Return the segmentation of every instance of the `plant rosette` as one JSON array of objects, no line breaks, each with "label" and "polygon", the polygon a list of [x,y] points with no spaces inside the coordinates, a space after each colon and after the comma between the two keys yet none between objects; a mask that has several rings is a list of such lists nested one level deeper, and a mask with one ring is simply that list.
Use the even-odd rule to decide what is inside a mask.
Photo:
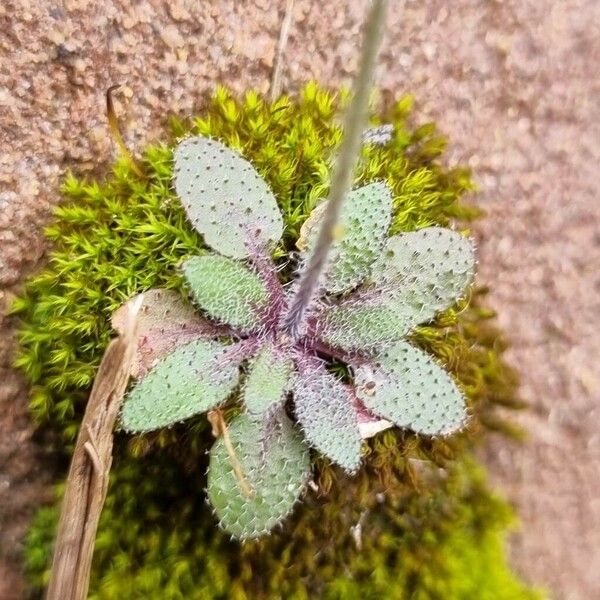
[{"label": "plant rosette", "polygon": [[234,405],[240,409],[229,423],[217,428],[218,438],[210,451],[206,493],[223,528],[242,541],[265,534],[289,514],[305,489],[311,474],[311,447],[352,475],[360,468],[363,439],[393,425],[427,436],[446,436],[461,429],[467,420],[466,400],[454,381],[433,358],[406,340],[415,327],[455,304],[465,294],[473,279],[475,256],[472,241],[458,232],[437,225],[389,237],[393,200],[392,192],[383,179],[368,183],[347,193],[316,296],[301,321],[290,328],[289,309],[298,287],[298,281],[313,252],[327,202],[319,202],[302,227],[297,243],[298,254],[286,258],[294,262],[296,277],[289,282],[279,281],[279,264],[271,258],[283,233],[283,221],[273,192],[251,164],[231,148],[212,138],[194,136],[183,139],[174,151],[174,186],[189,221],[215,253],[190,257],[180,266],[192,302],[170,290],[152,289],[130,300],[113,315],[113,326],[120,332],[132,302],[140,303],[133,377],[139,379],[125,399],[120,420],[124,430],[141,433],[173,425],[195,415]]}]

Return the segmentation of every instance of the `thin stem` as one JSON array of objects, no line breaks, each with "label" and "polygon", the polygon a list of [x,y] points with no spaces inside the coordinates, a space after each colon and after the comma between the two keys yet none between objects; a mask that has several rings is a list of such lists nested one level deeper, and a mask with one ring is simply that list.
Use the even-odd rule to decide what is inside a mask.
[{"label": "thin stem", "polygon": [[253,496],[253,491],[246,479],[240,462],[237,456],[230,437],[228,428],[222,413],[218,408],[209,412],[207,416],[212,428],[212,432],[215,437],[222,437],[226,450],[229,456],[234,474],[244,495],[249,499]]},{"label": "thin stem", "polygon": [[271,104],[276,101],[281,92],[281,76],[283,61],[283,57],[287,43],[288,38],[293,15],[294,0],[287,0],[286,8],[282,22],[274,60],[274,65],[270,88],[270,94]]},{"label": "thin stem", "polygon": [[333,242],[343,200],[351,188],[353,180],[352,174],[358,159],[362,133],[367,124],[368,114],[368,105],[376,59],[382,37],[388,0],[373,0],[366,23],[358,73],[355,78],[353,88],[353,97],[346,113],[344,123],[344,134],[337,159],[334,166],[331,186],[323,219],[314,249],[307,266],[300,279],[297,291],[291,302],[290,309],[286,318],[285,328],[294,339],[301,335],[305,323],[306,311],[318,291],[319,281],[327,262],[330,249]]},{"label": "thin stem", "polygon": [[134,157],[127,147],[120,130],[118,121],[115,110],[112,96],[113,92],[120,88],[120,85],[113,85],[107,89],[106,94],[107,118],[111,134],[121,153],[130,163],[132,170],[141,178],[145,177],[143,171]]}]

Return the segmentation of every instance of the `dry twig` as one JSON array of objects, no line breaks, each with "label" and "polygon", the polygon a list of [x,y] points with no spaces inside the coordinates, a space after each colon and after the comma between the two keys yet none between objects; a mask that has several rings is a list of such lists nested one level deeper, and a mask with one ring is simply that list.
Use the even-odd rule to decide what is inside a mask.
[{"label": "dry twig", "polygon": [[225,447],[230,459],[234,474],[242,491],[247,498],[253,497],[253,491],[246,479],[240,462],[237,456],[229,435],[229,431],[221,410],[216,409],[209,412],[207,417],[212,427],[212,433],[215,438],[222,437]]},{"label": "dry twig", "polygon": [[287,0],[286,8],[282,22],[274,60],[274,64],[270,88],[270,97],[272,104],[278,98],[281,92],[281,76],[283,65],[283,58],[288,38],[293,15],[294,0]]},{"label": "dry twig", "polygon": [[106,350],[97,373],[76,443],[69,471],[54,550],[50,581],[47,593],[46,600],[84,600],[87,596],[92,558],[98,522],[106,496],[112,459],[113,429],[123,399],[136,349],[135,340],[136,317],[139,306],[133,306],[124,334],[111,341]]},{"label": "dry twig", "polygon": [[113,92],[120,88],[120,85],[113,85],[106,90],[106,102],[107,118],[110,132],[122,155],[127,159],[130,164],[132,169],[140,178],[144,177],[143,171],[138,162],[127,147],[121,133],[116,113],[112,96]]}]

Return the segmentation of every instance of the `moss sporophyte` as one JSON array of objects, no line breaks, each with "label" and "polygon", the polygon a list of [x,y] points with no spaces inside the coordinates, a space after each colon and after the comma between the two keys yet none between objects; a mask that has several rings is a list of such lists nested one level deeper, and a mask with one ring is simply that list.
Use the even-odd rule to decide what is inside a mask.
[{"label": "moss sporophyte", "polygon": [[[174,186],[189,221],[215,253],[189,257],[180,268],[197,311],[177,292],[154,288],[129,301],[142,304],[138,322],[138,351],[133,375],[140,378],[126,398],[121,417],[123,429],[134,432],[149,432],[225,405],[231,397],[239,397],[240,410],[211,449],[207,480],[208,496],[223,528],[241,540],[265,534],[288,514],[304,490],[311,473],[310,447],[352,474],[360,468],[362,439],[393,424],[423,435],[444,436],[460,429],[467,419],[465,399],[452,378],[427,354],[404,339],[418,326],[459,301],[472,281],[475,260],[472,242],[458,232],[436,226],[389,236],[394,196],[384,180],[375,180],[349,192],[343,202],[335,236],[315,295],[297,322],[290,317],[302,277],[314,251],[326,203],[318,203],[300,230],[292,271],[298,275],[283,283],[278,276],[279,264],[270,258],[282,236],[283,222],[274,194],[249,161],[219,141],[198,135],[183,139],[174,150]],[[113,325],[119,331],[130,307],[126,304],[113,315]],[[346,376],[339,376],[341,364]]]}]

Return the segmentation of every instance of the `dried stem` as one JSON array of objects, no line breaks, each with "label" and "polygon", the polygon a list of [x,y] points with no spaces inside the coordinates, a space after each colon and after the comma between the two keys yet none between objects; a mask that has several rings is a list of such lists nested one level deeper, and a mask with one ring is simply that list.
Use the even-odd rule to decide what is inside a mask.
[{"label": "dried stem", "polygon": [[359,69],[353,85],[353,97],[344,119],[344,135],[333,171],[331,186],[323,219],[314,249],[307,266],[300,279],[298,289],[292,300],[286,320],[285,327],[292,337],[297,338],[301,335],[305,322],[306,311],[318,290],[319,280],[326,265],[330,249],[335,237],[342,202],[350,189],[353,181],[352,174],[358,158],[362,133],[367,123],[368,115],[368,105],[376,59],[382,36],[388,0],[374,0],[365,25],[364,40],[361,53]]},{"label": "dried stem", "polygon": [[143,178],[144,174],[137,161],[127,147],[121,133],[112,97],[112,93],[121,87],[120,85],[113,85],[107,89],[106,96],[107,118],[111,134],[121,153],[129,162],[133,170],[139,177]]},{"label": "dried stem", "polygon": [[111,341],[106,350],[98,371],[77,439],[69,471],[54,550],[50,580],[46,600],[84,600],[87,596],[90,572],[98,521],[106,496],[112,459],[113,432],[114,424],[121,406],[135,354],[135,347],[137,313],[140,307],[139,303],[132,306],[127,318],[123,334]]},{"label": "dried stem", "polygon": [[272,104],[278,98],[281,92],[281,77],[283,61],[283,57],[287,43],[288,38],[293,15],[294,0],[287,0],[285,12],[282,22],[274,60],[274,64],[270,88],[270,97]]},{"label": "dried stem", "polygon": [[253,491],[246,479],[240,462],[237,456],[229,435],[229,431],[221,410],[216,409],[209,412],[207,416],[212,428],[212,432],[215,437],[222,437],[225,447],[230,459],[234,474],[243,493],[249,500],[253,495]]}]

